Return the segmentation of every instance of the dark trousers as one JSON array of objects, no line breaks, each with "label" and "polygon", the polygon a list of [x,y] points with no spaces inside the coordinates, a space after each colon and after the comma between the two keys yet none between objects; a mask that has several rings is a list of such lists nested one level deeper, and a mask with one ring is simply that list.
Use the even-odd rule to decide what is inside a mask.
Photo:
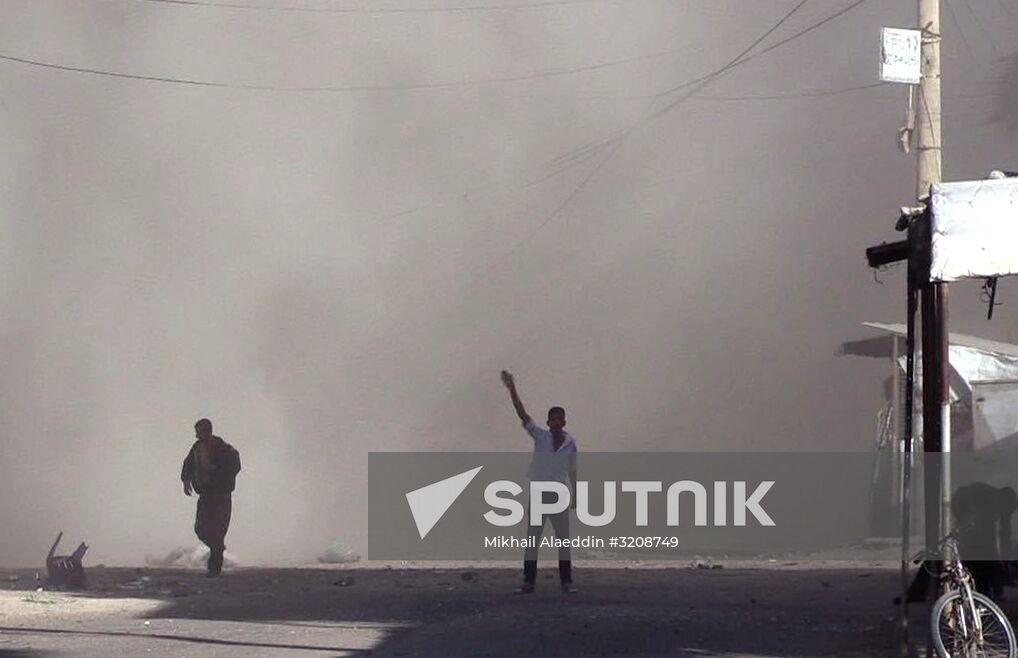
[{"label": "dark trousers", "polygon": [[[532,584],[536,581],[538,549],[543,535],[544,525],[550,520],[556,538],[566,540],[570,539],[569,522],[569,509],[553,515],[545,515],[540,525],[530,525],[530,513],[528,504],[526,520],[528,536],[532,545],[525,548],[524,563],[524,573],[525,581]],[[572,583],[571,566],[571,551],[569,546],[563,546],[558,549],[559,561],[559,575],[562,583]],[[552,498],[545,501],[552,502]]]},{"label": "dark trousers", "polygon": [[199,539],[210,548],[210,553],[208,561],[208,570],[213,573],[219,573],[222,568],[225,540],[232,512],[232,497],[230,493],[206,493],[200,495],[198,499],[195,526],[195,532]]}]

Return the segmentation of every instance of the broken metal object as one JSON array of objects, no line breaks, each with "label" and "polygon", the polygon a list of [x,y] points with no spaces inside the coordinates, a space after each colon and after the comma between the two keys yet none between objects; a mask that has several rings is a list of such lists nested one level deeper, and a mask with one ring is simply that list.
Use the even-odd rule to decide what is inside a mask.
[{"label": "broken metal object", "polygon": [[87,584],[86,575],[82,563],[82,559],[88,547],[84,542],[80,543],[76,550],[70,555],[55,555],[56,551],[63,534],[61,530],[57,536],[46,557],[47,577],[47,586],[52,588],[71,589],[85,589]]}]

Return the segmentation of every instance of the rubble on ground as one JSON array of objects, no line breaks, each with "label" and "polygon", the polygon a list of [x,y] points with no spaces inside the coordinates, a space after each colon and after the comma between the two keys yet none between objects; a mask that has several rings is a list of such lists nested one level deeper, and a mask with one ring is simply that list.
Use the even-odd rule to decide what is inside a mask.
[{"label": "rubble on ground", "polygon": [[318,562],[324,564],[339,564],[357,562],[362,558],[350,548],[339,542],[335,542],[326,548],[317,558]]},{"label": "rubble on ground", "polygon": [[[147,553],[144,558],[146,565],[153,567],[181,567],[202,568],[206,567],[210,551],[207,546],[201,545],[190,548],[176,547],[163,556],[154,556]],[[223,563],[225,567],[235,567],[240,564],[236,556],[227,551],[224,554]]]}]

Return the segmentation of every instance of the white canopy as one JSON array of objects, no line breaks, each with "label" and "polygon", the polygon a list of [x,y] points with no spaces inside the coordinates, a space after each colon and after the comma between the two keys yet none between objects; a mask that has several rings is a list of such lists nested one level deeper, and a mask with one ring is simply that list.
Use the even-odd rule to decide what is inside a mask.
[{"label": "white canopy", "polygon": [[931,279],[937,281],[953,281],[966,278],[979,278],[1018,274],[1018,182],[1018,178],[1006,178],[999,180],[966,181],[936,184],[932,189],[932,230]]},{"label": "white canopy", "polygon": [[[976,449],[992,447],[998,448],[1018,446],[1018,346],[955,333],[949,335],[949,353],[952,400],[970,400],[972,409],[973,445]],[[852,355],[891,358],[892,352],[890,341],[895,337],[905,337],[906,325],[866,322],[865,326],[884,332],[886,336],[881,339],[872,339],[843,344],[841,353]],[[916,370],[917,397],[921,388],[921,359],[917,353]],[[905,356],[899,355],[897,366],[905,371]]]}]

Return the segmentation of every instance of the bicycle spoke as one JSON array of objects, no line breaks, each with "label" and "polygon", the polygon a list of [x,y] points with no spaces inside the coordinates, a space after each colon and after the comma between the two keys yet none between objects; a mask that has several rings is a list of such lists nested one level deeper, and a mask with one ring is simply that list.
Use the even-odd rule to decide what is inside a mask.
[{"label": "bicycle spoke", "polygon": [[932,629],[938,654],[942,658],[1016,658],[1014,636],[1007,618],[991,601],[981,594],[958,590],[944,595],[935,607]]}]

